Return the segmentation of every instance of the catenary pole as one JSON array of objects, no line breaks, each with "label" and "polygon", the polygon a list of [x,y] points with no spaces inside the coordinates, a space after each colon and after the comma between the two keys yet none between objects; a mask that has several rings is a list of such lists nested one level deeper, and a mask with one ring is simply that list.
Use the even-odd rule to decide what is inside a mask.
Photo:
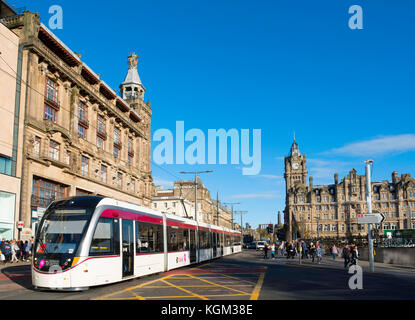
[{"label": "catenary pole", "polygon": [[[365,161],[366,168],[365,172],[366,176],[366,193],[367,209],[367,213],[370,214],[372,213],[372,209],[371,188],[371,177],[370,166],[373,162],[374,161],[370,159]],[[371,272],[374,272],[374,258],[373,247],[372,228],[372,224],[368,224],[368,238],[369,256],[369,260],[370,268]]]}]

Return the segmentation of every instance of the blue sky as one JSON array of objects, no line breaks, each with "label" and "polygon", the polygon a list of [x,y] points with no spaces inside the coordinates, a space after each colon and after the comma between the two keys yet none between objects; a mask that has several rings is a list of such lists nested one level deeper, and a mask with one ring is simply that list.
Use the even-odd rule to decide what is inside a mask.
[{"label": "blue sky", "polygon": [[[16,8],[24,7],[41,15],[43,23],[48,24],[50,6],[57,4],[63,7],[63,29],[53,31],[71,49],[82,54],[82,59],[110,86],[117,89],[127,73],[127,56],[134,50],[139,56],[138,70],[153,108],[152,131],[165,127],[174,133],[176,121],[184,121],[185,129],[198,128],[207,134],[207,129],[262,129],[262,170],[258,176],[242,176],[241,165],[174,165],[152,166],[155,184],[167,186],[178,178],[191,178],[178,172],[210,169],[215,172],[201,176],[214,198],[219,191],[220,200],[227,202],[241,202],[234,209],[249,211],[243,218],[254,226],[260,223],[276,222],[276,213],[285,207],[285,185],[283,179],[283,157],[288,154],[294,131],[301,151],[307,155],[309,174],[314,175],[314,184],[331,183],[335,172],[342,178],[353,168],[364,175],[364,159],[374,158],[373,180],[391,179],[392,171],[415,174],[414,89],[415,57],[415,3],[405,0],[390,1],[374,0],[257,1],[251,0],[215,0],[139,1],[135,0],[103,1],[53,0],[33,1],[9,0]],[[348,8],[356,3],[363,8],[363,30],[350,30]]]}]

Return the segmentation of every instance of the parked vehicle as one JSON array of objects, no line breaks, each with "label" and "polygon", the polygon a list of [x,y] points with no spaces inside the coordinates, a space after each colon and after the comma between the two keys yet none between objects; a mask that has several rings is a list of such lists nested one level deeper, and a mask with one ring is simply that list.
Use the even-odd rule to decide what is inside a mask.
[{"label": "parked vehicle", "polygon": [[248,244],[248,248],[251,249],[256,249],[257,247],[256,242],[252,242]]},{"label": "parked vehicle", "polygon": [[256,244],[256,250],[263,250],[266,244],[266,242],[264,241],[257,241]]}]

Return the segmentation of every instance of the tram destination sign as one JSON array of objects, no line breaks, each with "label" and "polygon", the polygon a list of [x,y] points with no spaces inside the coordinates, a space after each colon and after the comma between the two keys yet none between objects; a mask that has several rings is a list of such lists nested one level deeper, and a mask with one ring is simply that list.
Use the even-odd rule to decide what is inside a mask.
[{"label": "tram destination sign", "polygon": [[365,214],[359,215],[357,220],[358,224],[377,224],[382,223],[385,219],[386,218],[384,214],[379,212],[375,212],[370,214]]}]

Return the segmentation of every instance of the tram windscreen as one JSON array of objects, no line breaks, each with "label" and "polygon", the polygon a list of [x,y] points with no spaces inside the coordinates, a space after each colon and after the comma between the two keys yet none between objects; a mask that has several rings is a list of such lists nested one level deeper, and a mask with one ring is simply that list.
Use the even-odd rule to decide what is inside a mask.
[{"label": "tram windscreen", "polygon": [[86,209],[75,209],[71,210],[55,210],[52,212],[45,218],[39,231],[39,240],[37,244],[36,251],[38,253],[66,253],[71,254],[75,253],[80,241],[89,217],[86,213]]},{"label": "tram windscreen", "polygon": [[40,224],[36,239],[34,250],[34,265],[37,269],[48,272],[56,272],[56,266],[62,270],[69,268],[76,253],[88,225],[93,209],[89,208],[68,208],[56,207],[47,210]]}]

